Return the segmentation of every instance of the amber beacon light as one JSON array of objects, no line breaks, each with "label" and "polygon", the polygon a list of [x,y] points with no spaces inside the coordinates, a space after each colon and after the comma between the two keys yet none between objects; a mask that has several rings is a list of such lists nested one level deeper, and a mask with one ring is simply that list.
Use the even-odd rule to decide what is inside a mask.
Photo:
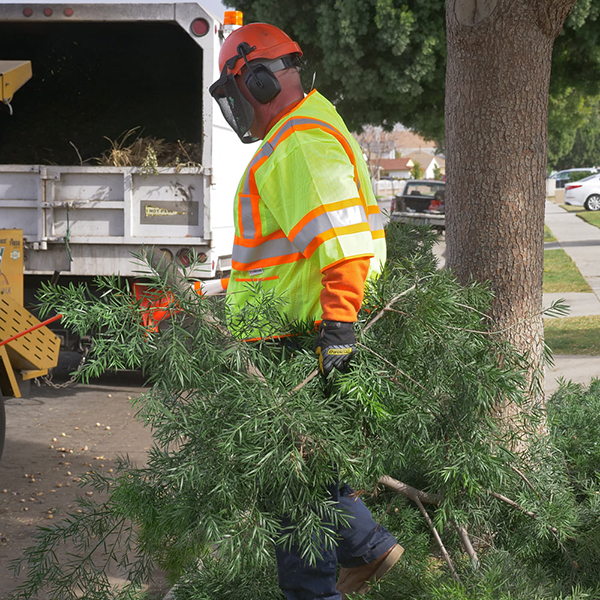
[{"label": "amber beacon light", "polygon": [[243,11],[224,11],[224,19],[223,24],[226,25],[243,26]]}]

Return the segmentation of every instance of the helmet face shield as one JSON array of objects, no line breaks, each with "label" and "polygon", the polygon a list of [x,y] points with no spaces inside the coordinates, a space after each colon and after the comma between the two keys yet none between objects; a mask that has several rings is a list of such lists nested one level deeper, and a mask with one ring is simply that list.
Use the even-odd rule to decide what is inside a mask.
[{"label": "helmet face shield", "polygon": [[254,120],[254,109],[248,100],[243,96],[236,83],[234,75],[230,74],[226,74],[227,66],[225,66],[219,79],[209,87],[209,92],[218,104],[225,119],[243,143],[253,143],[259,140],[249,132]]}]

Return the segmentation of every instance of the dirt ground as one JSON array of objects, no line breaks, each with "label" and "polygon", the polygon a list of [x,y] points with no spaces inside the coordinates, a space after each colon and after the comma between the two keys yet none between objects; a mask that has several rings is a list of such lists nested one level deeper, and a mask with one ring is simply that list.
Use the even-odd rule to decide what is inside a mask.
[{"label": "dirt ground", "polygon": [[[46,526],[61,519],[66,513],[76,511],[75,500],[77,496],[87,494],[98,498],[97,492],[78,486],[78,478],[91,469],[109,470],[113,468],[116,455],[127,455],[139,465],[144,464],[147,449],[151,444],[151,435],[134,417],[131,401],[143,392],[143,381],[139,373],[124,372],[107,375],[89,385],[77,384],[61,389],[32,385],[27,398],[5,398],[7,423],[5,448],[0,463],[0,600],[6,600],[10,593],[23,578],[23,573],[16,578],[7,568],[10,561],[20,556],[25,548],[29,546],[37,526]],[[63,357],[53,376],[56,383],[64,382],[79,357],[71,352],[72,356]],[[163,597],[166,587],[159,573],[155,587],[156,597]],[[114,573],[114,580],[118,582],[119,574]]]}]

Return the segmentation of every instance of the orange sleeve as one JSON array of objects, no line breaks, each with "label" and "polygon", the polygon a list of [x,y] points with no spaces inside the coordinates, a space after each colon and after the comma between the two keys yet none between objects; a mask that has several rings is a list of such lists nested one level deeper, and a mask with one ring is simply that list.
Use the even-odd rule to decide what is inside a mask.
[{"label": "orange sleeve", "polygon": [[328,320],[347,322],[355,322],[364,297],[364,287],[370,264],[370,258],[362,257],[341,261],[323,271],[322,284],[324,288],[321,292],[320,298],[323,314],[323,319]]}]

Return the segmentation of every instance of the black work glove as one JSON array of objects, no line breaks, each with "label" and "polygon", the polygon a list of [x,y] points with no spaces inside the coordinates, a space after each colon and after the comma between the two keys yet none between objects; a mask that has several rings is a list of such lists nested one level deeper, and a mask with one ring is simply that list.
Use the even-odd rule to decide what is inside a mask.
[{"label": "black work glove", "polygon": [[318,357],[320,373],[326,378],[334,368],[341,371],[346,369],[352,357],[356,352],[356,340],[353,325],[353,323],[334,321],[328,321],[324,320],[319,327],[319,332],[315,347],[315,351]]}]

